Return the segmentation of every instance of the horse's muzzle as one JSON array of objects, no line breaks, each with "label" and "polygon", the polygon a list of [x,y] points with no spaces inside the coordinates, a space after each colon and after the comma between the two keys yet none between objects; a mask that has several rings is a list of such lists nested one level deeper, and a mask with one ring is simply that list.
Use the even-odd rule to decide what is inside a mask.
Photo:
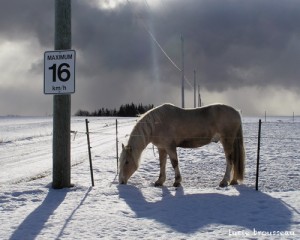
[{"label": "horse's muzzle", "polygon": [[119,179],[119,184],[127,184],[127,180],[124,180],[121,176]]}]

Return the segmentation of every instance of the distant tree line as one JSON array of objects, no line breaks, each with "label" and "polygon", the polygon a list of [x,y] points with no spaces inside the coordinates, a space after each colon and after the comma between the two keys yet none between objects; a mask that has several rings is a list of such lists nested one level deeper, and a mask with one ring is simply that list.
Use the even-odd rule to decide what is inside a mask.
[{"label": "distant tree line", "polygon": [[133,103],[129,104],[121,105],[119,109],[119,110],[114,109],[102,108],[98,110],[90,112],[85,110],[78,110],[75,114],[75,116],[110,116],[129,117],[135,117],[146,112],[154,107],[154,105],[153,104],[145,105],[141,105],[143,104],[136,105]]}]

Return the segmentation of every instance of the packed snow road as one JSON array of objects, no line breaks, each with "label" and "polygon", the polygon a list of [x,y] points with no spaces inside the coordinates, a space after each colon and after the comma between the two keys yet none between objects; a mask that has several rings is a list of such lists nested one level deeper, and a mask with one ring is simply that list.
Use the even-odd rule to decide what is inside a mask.
[{"label": "packed snow road", "polygon": [[[48,117],[43,118],[11,117],[0,117],[0,169],[1,167],[0,183],[15,183],[21,181],[26,181],[51,174],[52,164],[52,137],[53,123],[52,118]],[[92,118],[90,121],[90,137],[93,150],[93,153],[102,155],[108,152],[109,149],[113,147],[113,152],[116,152],[116,133],[115,118]],[[72,165],[76,165],[88,159],[86,129],[85,118],[73,117],[71,123],[71,157]],[[130,133],[130,129],[135,119],[118,119],[119,125],[122,129]],[[117,158],[115,154],[113,158]]]}]

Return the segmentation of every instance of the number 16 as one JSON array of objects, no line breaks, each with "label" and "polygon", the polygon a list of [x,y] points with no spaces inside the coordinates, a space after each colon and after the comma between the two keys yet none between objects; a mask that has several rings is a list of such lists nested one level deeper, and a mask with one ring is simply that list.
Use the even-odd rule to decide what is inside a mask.
[{"label": "number 16", "polygon": [[71,75],[69,70],[67,69],[70,68],[70,65],[66,63],[63,63],[58,66],[58,69],[56,64],[54,64],[48,69],[53,71],[53,82],[56,82],[56,78],[57,76],[60,81],[64,82],[68,81],[70,79],[70,75]]}]

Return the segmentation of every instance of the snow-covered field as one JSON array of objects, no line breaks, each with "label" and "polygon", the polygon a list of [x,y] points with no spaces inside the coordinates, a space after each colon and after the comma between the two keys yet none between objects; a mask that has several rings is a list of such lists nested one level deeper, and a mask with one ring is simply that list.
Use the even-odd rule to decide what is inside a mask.
[{"label": "snow-covered field", "polygon": [[[115,118],[89,118],[89,123],[95,183],[95,187],[91,187],[85,127],[85,118],[73,117],[71,130],[78,132],[72,134],[72,182],[75,186],[69,189],[55,190],[51,189],[52,145],[52,118],[0,117],[0,239],[184,239],[300,239],[300,119],[296,118],[294,123],[291,118],[269,118],[262,125],[262,130],[259,184],[259,191],[255,191],[255,182],[258,126],[258,118],[243,118],[244,137],[247,159],[245,180],[243,184],[222,189],[217,186],[225,171],[225,161],[221,145],[214,143],[198,149],[178,149],[183,180],[182,187],[176,189],[172,186],[174,174],[168,162],[167,180],[163,188],[152,187],[158,176],[159,168],[157,151],[150,146],[144,151],[140,168],[129,181],[128,185],[118,185],[116,173],[117,169],[116,154]],[[126,142],[135,122],[134,118],[119,119],[119,145]]]}]

